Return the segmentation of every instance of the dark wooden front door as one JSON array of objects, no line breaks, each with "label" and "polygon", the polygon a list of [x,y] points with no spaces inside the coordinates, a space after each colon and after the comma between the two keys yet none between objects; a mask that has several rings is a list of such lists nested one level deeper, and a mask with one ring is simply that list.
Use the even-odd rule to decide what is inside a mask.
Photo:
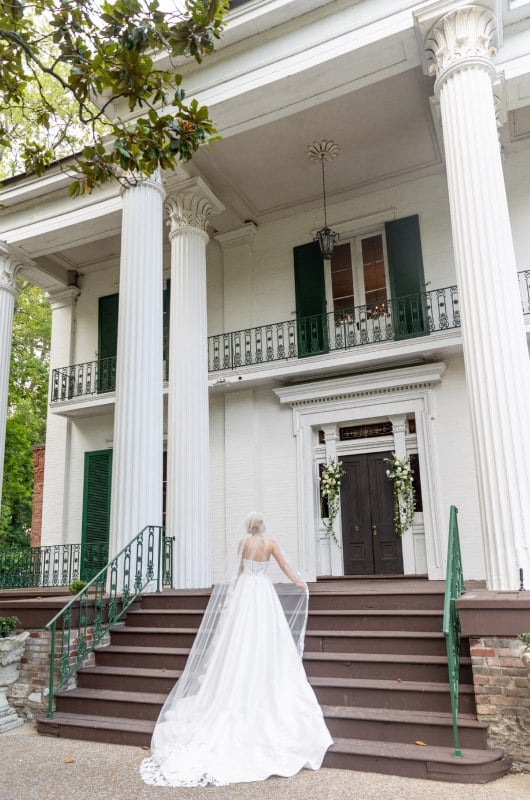
[{"label": "dark wooden front door", "polygon": [[403,560],[401,538],[394,533],[393,514],[393,496],[392,483],[386,474],[388,465],[385,459],[392,457],[390,452],[345,456],[341,458],[344,474],[341,485],[341,508],[345,574],[403,574]]}]

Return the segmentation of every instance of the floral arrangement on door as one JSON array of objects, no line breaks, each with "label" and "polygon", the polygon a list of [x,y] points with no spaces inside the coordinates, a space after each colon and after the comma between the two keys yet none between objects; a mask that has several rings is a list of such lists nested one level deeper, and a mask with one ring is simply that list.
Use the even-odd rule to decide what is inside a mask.
[{"label": "floral arrangement on door", "polygon": [[340,462],[333,459],[329,459],[323,466],[321,475],[319,479],[321,487],[321,496],[326,499],[328,507],[328,516],[323,520],[326,531],[329,537],[334,541],[337,546],[340,546],[334,528],[334,523],[337,516],[340,504],[340,487],[344,471]]},{"label": "floral arrangement on door", "polygon": [[397,535],[402,536],[411,526],[414,518],[415,508],[415,494],[413,486],[413,474],[409,457],[401,458],[394,453],[391,459],[386,459],[389,465],[386,474],[393,482],[394,514],[394,528]]}]

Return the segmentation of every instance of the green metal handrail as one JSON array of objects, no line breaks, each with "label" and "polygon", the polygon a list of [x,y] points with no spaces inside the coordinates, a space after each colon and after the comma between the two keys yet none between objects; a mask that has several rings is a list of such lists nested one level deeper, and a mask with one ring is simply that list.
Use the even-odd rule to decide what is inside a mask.
[{"label": "green metal handrail", "polygon": [[76,579],[88,580],[108,561],[108,543],[73,544],[61,544],[37,547],[0,547],[0,589],[39,587],[65,587]]},{"label": "green metal handrail", "polygon": [[[147,526],[95,575],[90,581],[45,627],[51,634],[48,709],[47,718],[53,718],[54,696],[72,677],[89,654],[94,651],[108,631],[123,615],[140,594],[147,589],[161,591],[163,586],[173,586],[172,560],[173,540],[164,536],[164,528],[157,526]],[[56,681],[56,659],[58,655],[58,675]],[[77,629],[77,638],[73,633]]]},{"label": "green metal handrail", "polygon": [[455,602],[465,589],[463,576],[457,514],[459,510],[454,506],[450,507],[450,516],[445,596],[444,601],[443,630],[446,646],[453,727],[453,734],[454,748],[453,757],[458,758],[464,757],[460,748],[458,725],[459,684],[460,644],[460,616]]}]

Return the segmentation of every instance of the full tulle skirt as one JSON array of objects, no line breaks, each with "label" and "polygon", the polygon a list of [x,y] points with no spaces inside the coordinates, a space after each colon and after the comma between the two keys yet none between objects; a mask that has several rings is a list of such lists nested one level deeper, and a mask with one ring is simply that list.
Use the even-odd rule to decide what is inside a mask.
[{"label": "full tulle skirt", "polygon": [[332,741],[314,693],[307,680],[303,666],[272,582],[266,574],[254,575],[243,571],[238,579],[199,689],[195,694],[177,699],[157,723],[152,742],[152,757],[143,762],[140,770],[143,780],[150,785],[181,786],[222,785],[263,780],[272,775],[292,776],[304,767],[318,769]]}]

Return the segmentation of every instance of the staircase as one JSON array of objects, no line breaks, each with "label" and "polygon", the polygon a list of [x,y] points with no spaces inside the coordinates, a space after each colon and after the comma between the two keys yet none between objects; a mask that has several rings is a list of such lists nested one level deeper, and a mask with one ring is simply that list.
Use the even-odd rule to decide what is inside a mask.
[{"label": "staircase", "polygon": [[[310,607],[304,659],[307,675],[321,705],[335,743],[328,752],[323,766],[446,781],[485,783],[504,775],[511,765],[501,751],[486,748],[487,725],[476,719],[470,660],[465,639],[461,662],[460,713],[460,741],[464,759],[453,759],[452,726],[444,640],[442,632],[443,583],[404,579],[391,581],[359,581],[323,582],[310,586]],[[57,694],[55,719],[38,719],[38,729],[41,734],[134,745],[148,745],[162,703],[181,673],[208,599],[208,591],[192,590],[142,596],[141,605],[128,613],[124,624],[112,628],[110,645],[96,651],[96,666],[79,669],[77,688]]]}]

